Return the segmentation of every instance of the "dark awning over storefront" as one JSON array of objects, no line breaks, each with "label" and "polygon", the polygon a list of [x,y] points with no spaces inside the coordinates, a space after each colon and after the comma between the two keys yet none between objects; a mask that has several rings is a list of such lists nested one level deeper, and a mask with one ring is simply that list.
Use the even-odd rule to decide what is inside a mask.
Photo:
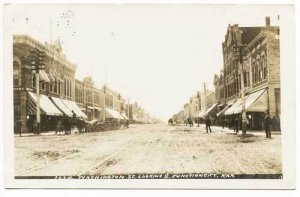
[{"label": "dark awning over storefront", "polygon": [[226,104],[222,104],[226,106],[221,110],[221,111],[217,113],[217,116],[225,116],[225,112],[234,104],[236,100],[232,100],[228,101]]},{"label": "dark awning over storefront", "polygon": [[217,105],[219,104],[216,103],[214,104],[206,111],[206,115],[211,116],[215,116],[216,115],[218,110],[218,106]]},{"label": "dark awning over storefront", "polygon": [[[46,115],[53,116],[60,116],[64,115],[62,113],[53,103],[46,95],[40,94],[40,107],[41,113]],[[31,114],[36,114],[36,109],[37,97],[36,93],[30,92],[28,92],[29,101],[28,102],[28,113]]]}]

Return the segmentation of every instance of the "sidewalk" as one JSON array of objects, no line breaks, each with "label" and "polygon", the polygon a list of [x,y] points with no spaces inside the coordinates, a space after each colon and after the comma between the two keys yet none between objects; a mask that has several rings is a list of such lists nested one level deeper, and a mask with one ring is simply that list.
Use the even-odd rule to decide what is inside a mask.
[{"label": "sidewalk", "polygon": [[55,135],[59,135],[61,134],[56,134],[55,131],[50,131],[46,132],[42,132],[38,135],[31,132],[29,133],[22,133],[21,136],[18,134],[14,134],[15,137],[23,137],[38,136],[46,136]]},{"label": "sidewalk", "polygon": [[[234,133],[233,129],[230,129],[226,127],[224,127],[224,129],[220,126],[211,126],[212,133],[219,133],[230,134],[234,134]],[[206,129],[205,124],[200,124],[200,125],[198,128],[198,124],[194,124],[194,126],[192,127],[181,124],[182,125],[173,125],[176,126],[184,128],[184,130],[188,130],[197,131],[198,129],[202,131],[204,130],[205,131]],[[265,131],[263,130],[246,130],[247,134],[260,135],[265,136]],[[274,135],[281,135],[281,131],[271,131],[271,134]],[[239,130],[239,134],[242,134],[242,130]]]},{"label": "sidewalk", "polygon": [[[62,133],[57,133],[54,131],[49,131],[47,132],[42,132],[38,135],[33,133],[33,132],[26,133],[22,133],[22,135],[21,136],[18,134],[14,134],[14,137],[26,137],[39,136],[44,136],[59,135],[66,135]],[[140,125],[138,124],[130,124],[129,127],[130,128],[134,128]],[[75,130],[77,129],[73,130],[72,129],[71,134],[68,135],[76,134],[77,130]],[[121,127],[121,128],[117,130],[123,130],[128,129],[127,127]],[[111,131],[113,131],[112,129]]]}]

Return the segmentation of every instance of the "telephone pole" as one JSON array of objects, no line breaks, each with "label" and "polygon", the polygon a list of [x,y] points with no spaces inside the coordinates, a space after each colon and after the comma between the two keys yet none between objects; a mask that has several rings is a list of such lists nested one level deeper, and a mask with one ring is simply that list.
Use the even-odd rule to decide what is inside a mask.
[{"label": "telephone pole", "polygon": [[38,49],[35,49],[30,51],[29,61],[30,69],[34,71],[35,71],[35,79],[36,77],[35,83],[37,99],[36,104],[36,112],[37,134],[39,134],[40,130],[40,100],[39,81],[39,71],[45,69],[45,62],[46,54],[45,52]]},{"label": "telephone pole", "polygon": [[246,112],[245,105],[245,95],[244,78],[244,70],[243,66],[244,50],[246,46],[247,45],[235,45],[234,48],[234,52],[235,54],[238,58],[239,65],[240,71],[241,89],[242,108],[242,134],[244,135],[246,134],[247,122]]}]

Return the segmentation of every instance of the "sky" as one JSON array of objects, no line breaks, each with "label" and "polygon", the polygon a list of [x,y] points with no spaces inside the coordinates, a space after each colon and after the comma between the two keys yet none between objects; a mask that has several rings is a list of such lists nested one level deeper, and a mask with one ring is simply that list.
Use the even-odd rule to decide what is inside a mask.
[{"label": "sky", "polygon": [[148,112],[158,118],[166,120],[183,108],[184,104],[189,101],[190,97],[203,89],[203,83],[206,83],[208,88],[213,90],[213,79],[215,74],[219,74],[223,66],[222,45],[229,24],[239,24],[239,26],[265,26],[265,16],[270,16],[272,25],[278,25],[277,15],[281,15],[279,7],[268,5],[253,6],[249,5],[198,5],[194,4],[178,5],[174,4],[162,5],[129,5],[97,4],[93,5],[83,4],[75,4],[47,5],[14,5],[6,8],[10,14],[4,15],[5,20],[9,21],[8,30],[14,34],[27,34],[41,42],[50,42],[59,39],[62,44],[63,50],[69,60],[77,65],[76,78],[81,80],[87,76],[91,76],[95,82],[96,86],[100,87],[105,83],[111,88],[121,93],[124,98],[130,102],[136,102]]}]

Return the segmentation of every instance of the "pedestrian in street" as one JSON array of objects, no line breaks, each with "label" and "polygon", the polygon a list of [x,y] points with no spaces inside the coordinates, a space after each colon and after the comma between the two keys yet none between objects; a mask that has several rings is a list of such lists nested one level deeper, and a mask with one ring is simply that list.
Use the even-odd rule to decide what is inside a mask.
[{"label": "pedestrian in street", "polygon": [[237,117],[235,117],[233,122],[233,126],[235,134],[238,134],[239,132],[239,118]]},{"label": "pedestrian in street", "polygon": [[225,117],[222,122],[222,128],[224,129],[226,122]]},{"label": "pedestrian in street", "polygon": [[269,115],[269,111],[267,110],[265,111],[264,122],[264,127],[266,135],[266,138],[271,138],[271,119]]},{"label": "pedestrian in street", "polygon": [[209,116],[208,115],[205,121],[206,127],[206,133],[208,133],[208,128],[210,131],[210,133],[212,133],[211,126],[210,128],[211,124],[211,121]]},{"label": "pedestrian in street", "polygon": [[193,127],[193,121],[191,117],[190,120],[190,126]]},{"label": "pedestrian in street", "polygon": [[77,122],[76,118],[77,119],[76,113],[72,110],[72,114],[71,127],[70,125],[71,129],[70,130],[72,130],[72,128],[76,126],[76,120]]},{"label": "pedestrian in street", "polygon": [[55,134],[56,133],[57,135],[58,131],[60,133],[62,133],[63,128],[62,121],[59,119],[57,123]]}]

